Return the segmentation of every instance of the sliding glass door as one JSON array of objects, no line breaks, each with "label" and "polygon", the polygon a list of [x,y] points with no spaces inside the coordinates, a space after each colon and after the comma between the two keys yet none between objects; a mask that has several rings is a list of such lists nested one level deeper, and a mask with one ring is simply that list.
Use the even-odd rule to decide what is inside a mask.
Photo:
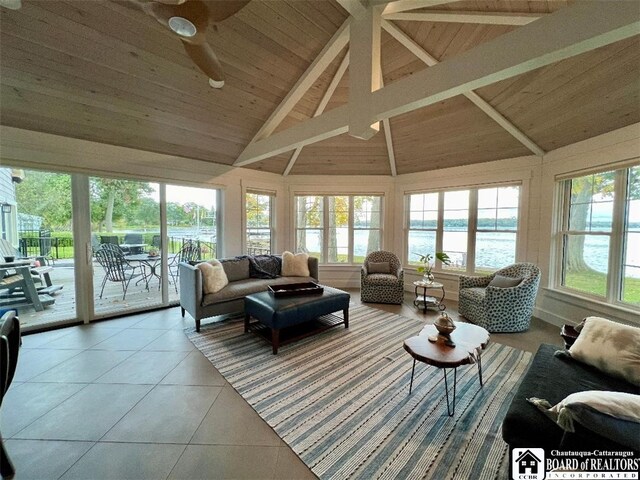
[{"label": "sliding glass door", "polygon": [[92,177],[89,180],[91,216],[91,249],[93,257],[93,266],[94,312],[98,317],[110,314],[155,307],[162,304],[160,238],[160,217],[159,184],[140,181]]}]

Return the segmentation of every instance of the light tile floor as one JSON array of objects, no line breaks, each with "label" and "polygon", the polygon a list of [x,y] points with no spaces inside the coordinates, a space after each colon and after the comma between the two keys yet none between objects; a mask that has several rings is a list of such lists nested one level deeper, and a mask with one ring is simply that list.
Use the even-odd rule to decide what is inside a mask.
[{"label": "light tile floor", "polygon": [[[184,335],[183,328],[194,325],[191,317],[181,319],[179,307],[124,318],[24,336],[16,377],[3,403],[0,421],[2,435],[17,470],[16,479],[211,479],[231,478],[298,479],[315,478],[309,469],[255,412]],[[534,319],[531,329],[523,334],[492,334],[492,341],[531,351],[543,342],[561,345],[558,328]],[[431,323],[438,317],[435,311],[419,312],[412,305],[413,295],[408,294],[402,306],[368,305]],[[454,302],[448,302],[448,311],[457,320]],[[359,304],[359,291],[351,291],[353,301]]]}]

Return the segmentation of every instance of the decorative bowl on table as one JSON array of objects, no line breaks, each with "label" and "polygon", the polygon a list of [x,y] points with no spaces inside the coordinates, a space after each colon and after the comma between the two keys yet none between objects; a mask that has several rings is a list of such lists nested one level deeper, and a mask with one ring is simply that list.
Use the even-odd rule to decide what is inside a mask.
[{"label": "decorative bowl on table", "polygon": [[4,260],[6,263],[11,263],[15,261],[15,256],[6,256],[5,255]]},{"label": "decorative bowl on table", "polygon": [[434,325],[439,334],[447,336],[451,334],[456,328],[455,324],[446,312],[442,312],[439,317],[434,323]]},{"label": "decorative bowl on table", "polygon": [[150,249],[148,253],[148,256],[151,257],[155,257],[159,256],[159,254],[158,250],[152,249]]}]

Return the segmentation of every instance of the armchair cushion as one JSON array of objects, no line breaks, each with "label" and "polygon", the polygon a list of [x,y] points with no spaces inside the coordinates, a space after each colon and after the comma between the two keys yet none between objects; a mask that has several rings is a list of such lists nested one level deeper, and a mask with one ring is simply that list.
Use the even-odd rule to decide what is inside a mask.
[{"label": "armchair cushion", "polygon": [[489,286],[492,286],[502,288],[508,288],[516,286],[522,282],[522,278],[518,277],[507,277],[500,275],[496,274],[493,279],[489,282]]},{"label": "armchair cushion", "polygon": [[368,275],[365,279],[365,283],[371,285],[394,285],[398,283],[398,279],[395,275],[387,273],[386,274],[382,273],[374,273]]},{"label": "armchair cushion", "polygon": [[390,266],[389,262],[368,262],[368,274],[375,274],[377,273],[381,274],[387,274],[391,273]]}]

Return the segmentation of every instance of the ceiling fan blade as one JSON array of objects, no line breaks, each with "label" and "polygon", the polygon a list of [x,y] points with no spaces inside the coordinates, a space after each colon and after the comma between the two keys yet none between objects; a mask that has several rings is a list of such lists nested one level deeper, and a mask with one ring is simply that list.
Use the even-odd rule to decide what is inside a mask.
[{"label": "ceiling fan blade", "polygon": [[203,0],[208,7],[210,19],[214,22],[220,22],[233,15],[245,6],[251,0]]},{"label": "ceiling fan blade", "polygon": [[177,5],[185,3],[188,0],[154,0],[160,3],[172,5]]},{"label": "ceiling fan blade", "polygon": [[189,56],[200,69],[209,77],[211,86],[217,88],[221,88],[224,83],[224,76],[223,69],[217,57],[207,42],[193,43],[183,41],[184,48]]}]

